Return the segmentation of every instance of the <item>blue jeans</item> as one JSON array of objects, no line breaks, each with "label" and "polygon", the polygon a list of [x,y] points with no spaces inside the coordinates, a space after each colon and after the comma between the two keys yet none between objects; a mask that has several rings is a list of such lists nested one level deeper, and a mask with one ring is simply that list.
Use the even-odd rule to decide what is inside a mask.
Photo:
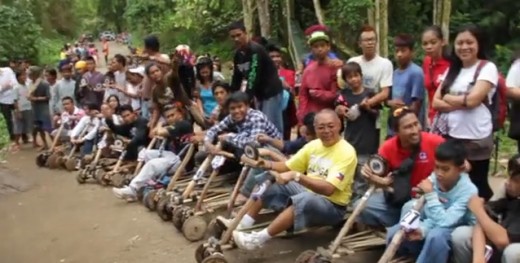
[{"label": "blue jeans", "polygon": [[300,184],[291,181],[288,184],[282,185],[276,183],[271,185],[262,196],[263,206],[274,210],[280,212],[290,205],[294,206],[294,220],[292,229],[297,232],[307,227],[322,226],[333,226],[339,224],[343,219],[346,212],[345,207],[341,207],[334,204],[323,196],[309,191]]},{"label": "blue jeans", "polygon": [[84,156],[92,153],[94,148],[95,140],[85,140],[81,148],[81,157],[85,157]]},{"label": "blue jeans", "polygon": [[279,94],[267,99],[262,101],[258,101],[258,109],[266,115],[267,117],[275,126],[283,135],[283,112],[281,108],[283,100],[283,92],[280,92]]},{"label": "blue jeans", "polygon": [[[365,207],[358,217],[357,221],[364,224],[372,226],[380,226],[389,227],[394,225],[398,223],[400,218],[401,208],[399,207],[394,207],[387,204],[384,195],[382,191],[375,191],[369,198]],[[354,203],[354,207],[358,206],[360,199]]]},{"label": "blue jeans", "polygon": [[[417,257],[416,263],[443,263],[448,262],[451,248],[451,237],[452,229],[444,228],[434,228],[429,231],[424,239],[419,241],[412,241],[404,240],[397,251],[397,255],[409,255]],[[401,227],[399,223],[388,229],[386,241],[388,246],[393,237]]]}]

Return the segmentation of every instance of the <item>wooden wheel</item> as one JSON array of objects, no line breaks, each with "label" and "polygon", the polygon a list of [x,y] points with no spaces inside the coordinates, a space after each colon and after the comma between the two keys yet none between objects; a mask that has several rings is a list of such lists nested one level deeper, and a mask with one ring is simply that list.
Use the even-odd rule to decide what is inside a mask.
[{"label": "wooden wheel", "polygon": [[202,262],[203,263],[228,263],[228,262],[225,258],[223,254],[219,253],[214,253],[216,254],[210,255],[210,256],[205,258]]},{"label": "wooden wheel", "polygon": [[156,211],[160,218],[165,221],[169,221],[172,220],[172,213],[171,209],[168,204],[169,204],[169,196],[167,195],[163,195],[159,200],[157,203],[156,207]]},{"label": "wooden wheel", "polygon": [[319,256],[316,251],[312,250],[307,250],[303,252],[296,258],[295,263],[317,263],[320,261],[315,261],[318,257]]},{"label": "wooden wheel", "polygon": [[67,171],[72,171],[76,170],[77,163],[77,159],[74,157],[70,157],[72,158],[68,158],[65,162],[65,167]]},{"label": "wooden wheel", "polygon": [[182,225],[182,232],[186,239],[192,242],[198,241],[203,239],[206,233],[208,226],[207,222],[205,221],[203,217],[194,215],[187,218]]},{"label": "wooden wheel", "polygon": [[151,211],[154,211],[156,208],[155,195],[157,194],[157,190],[153,189],[155,190],[151,190],[146,193],[143,199],[143,202],[146,208],[147,208]]}]

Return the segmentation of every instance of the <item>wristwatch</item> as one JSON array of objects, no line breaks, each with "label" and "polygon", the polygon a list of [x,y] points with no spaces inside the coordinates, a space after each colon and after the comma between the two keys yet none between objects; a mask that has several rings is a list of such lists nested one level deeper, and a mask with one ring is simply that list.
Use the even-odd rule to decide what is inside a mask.
[{"label": "wristwatch", "polygon": [[302,174],[299,172],[297,172],[294,178],[294,180],[295,182],[299,182]]}]

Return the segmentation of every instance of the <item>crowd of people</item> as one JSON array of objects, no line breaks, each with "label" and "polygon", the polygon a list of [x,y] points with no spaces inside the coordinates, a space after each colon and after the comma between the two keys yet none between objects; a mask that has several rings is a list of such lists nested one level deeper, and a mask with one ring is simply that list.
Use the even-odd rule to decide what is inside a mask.
[{"label": "crowd of people", "polygon": [[[454,262],[486,262],[489,250],[493,251],[492,262],[520,262],[520,226],[517,215],[520,211],[520,155],[516,154],[508,161],[509,176],[501,194],[492,192],[488,179],[491,155],[494,148],[494,133],[503,125],[501,106],[509,104],[510,137],[520,141],[520,60],[514,60],[504,80],[495,64],[489,60],[486,39],[476,26],[469,25],[456,32],[452,45],[448,45],[439,26],[425,28],[419,42],[426,54],[422,66],[413,63],[417,44],[413,35],[399,34],[394,38],[395,64],[377,53],[378,38],[375,29],[367,25],[360,30],[359,44],[362,54],[343,62],[331,49],[331,40],[325,25],[312,26],[305,31],[310,51],[294,72],[286,66],[281,48],[264,40],[252,41],[241,21],[230,25],[228,31],[236,49],[233,61],[233,73],[228,85],[221,71],[220,62],[208,55],[197,57],[187,45],[179,45],[172,54],[161,54],[159,40],[152,35],[144,39],[144,65],[133,66],[126,56],[117,54],[109,59],[108,44],[103,43],[103,50],[109,69],[106,75],[97,71],[98,55],[81,45],[63,47],[64,58],[57,69],[43,70],[24,61],[0,68],[0,105],[13,144],[10,151],[17,152],[21,143],[31,139],[34,147],[48,148],[47,135],[60,137],[61,141],[82,145],[81,155],[90,154],[103,131],[108,130],[127,138],[127,160],[145,160],[145,165],[128,186],[113,189],[116,196],[133,202],[148,181],[178,167],[180,146],[186,140],[203,145],[195,159],[200,161],[208,154],[218,154],[217,141],[225,142],[233,152],[254,141],[270,149],[269,160],[250,172],[240,191],[242,200],[249,197],[255,185],[265,179],[267,170],[278,172],[277,180],[250,209],[241,221],[238,229],[252,226],[263,206],[280,213],[266,229],[251,233],[235,231],[232,237],[239,248],[251,250],[259,248],[271,238],[286,230],[296,231],[313,226],[336,225],[342,222],[349,206],[356,207],[371,183],[381,189],[372,194],[357,221],[361,224],[376,228],[388,227],[388,241],[401,227],[399,223],[415,201],[413,192],[419,191],[426,199],[419,228],[408,232],[399,252],[414,256],[418,262],[447,262],[451,253]],[[387,163],[389,174],[383,181],[367,162],[376,153]],[[167,154],[159,155],[157,150],[138,150],[147,145],[155,135],[168,139]],[[381,119],[383,108],[389,108],[389,119]],[[65,123],[68,127],[58,135],[58,127]],[[298,132],[297,139],[290,135],[294,127]],[[202,128],[202,132],[194,131],[194,123]]]}]

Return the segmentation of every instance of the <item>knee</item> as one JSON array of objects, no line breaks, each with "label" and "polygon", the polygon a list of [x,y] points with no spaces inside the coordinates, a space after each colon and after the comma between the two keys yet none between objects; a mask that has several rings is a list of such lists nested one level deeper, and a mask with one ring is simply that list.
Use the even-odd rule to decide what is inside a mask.
[{"label": "knee", "polygon": [[503,263],[507,263],[520,262],[520,244],[513,244],[508,246],[504,249],[502,257],[502,261]]},{"label": "knee", "polygon": [[472,227],[470,226],[462,226],[457,228],[451,233],[452,246],[455,248],[462,247],[470,246],[469,245],[471,244],[472,234]]},{"label": "knee", "polygon": [[310,192],[302,192],[293,197],[294,202],[298,202],[300,207],[302,207],[303,211],[306,213],[312,213],[316,211],[322,204],[323,206],[323,200],[315,194],[314,194]]}]

